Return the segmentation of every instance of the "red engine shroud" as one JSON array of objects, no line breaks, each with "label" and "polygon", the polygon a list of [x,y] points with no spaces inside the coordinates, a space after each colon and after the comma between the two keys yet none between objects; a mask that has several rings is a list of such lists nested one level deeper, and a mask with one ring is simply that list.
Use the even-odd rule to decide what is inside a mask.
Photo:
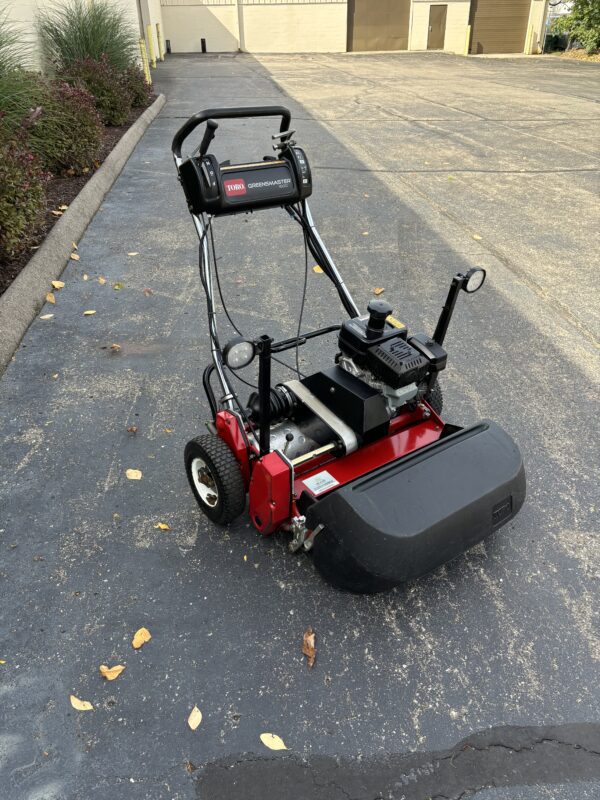
[{"label": "red engine shroud", "polygon": [[[336,457],[327,452],[295,467],[293,482],[290,462],[276,451],[262,457],[252,448],[250,453],[238,418],[229,412],[221,411],[216,414],[217,433],[227,444],[237,459],[249,493],[249,512],[252,523],[263,535],[271,534],[286,524],[299,513],[295,502],[305,491],[315,499],[384,465],[392,462],[438,440],[442,433],[444,424],[437,414],[428,406],[402,413],[391,421],[388,434],[375,442],[370,443],[347,455]],[[320,490],[309,480],[326,470],[325,488]]]}]

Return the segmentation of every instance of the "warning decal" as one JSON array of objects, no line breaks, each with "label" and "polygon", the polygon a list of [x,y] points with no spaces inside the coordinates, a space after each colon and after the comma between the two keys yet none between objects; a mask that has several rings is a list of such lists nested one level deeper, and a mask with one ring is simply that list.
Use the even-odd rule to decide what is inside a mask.
[{"label": "warning decal", "polygon": [[339,483],[330,473],[325,470],[303,480],[304,485],[315,495],[318,495],[327,490],[339,485]]}]

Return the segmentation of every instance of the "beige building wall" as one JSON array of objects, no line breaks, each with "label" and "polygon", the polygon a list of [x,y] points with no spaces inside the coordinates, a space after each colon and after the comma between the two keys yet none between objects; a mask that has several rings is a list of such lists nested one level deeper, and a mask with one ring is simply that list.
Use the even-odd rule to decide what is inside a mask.
[{"label": "beige building wall", "polygon": [[169,39],[172,53],[201,53],[201,39],[205,38],[207,52],[236,52],[239,48],[238,6],[235,0],[162,0],[163,32],[164,38]]},{"label": "beige building wall", "polygon": [[326,0],[319,2],[282,2],[266,3],[243,0],[243,38],[242,49],[248,52],[277,53],[310,52],[345,52],[347,45],[347,3]]},{"label": "beige building wall", "polygon": [[429,0],[412,0],[411,16],[408,50],[427,50],[430,5],[447,4],[447,12],[445,36],[443,49],[448,52],[461,54],[465,53],[467,30],[469,22],[470,0],[445,0],[445,3],[433,3]]}]

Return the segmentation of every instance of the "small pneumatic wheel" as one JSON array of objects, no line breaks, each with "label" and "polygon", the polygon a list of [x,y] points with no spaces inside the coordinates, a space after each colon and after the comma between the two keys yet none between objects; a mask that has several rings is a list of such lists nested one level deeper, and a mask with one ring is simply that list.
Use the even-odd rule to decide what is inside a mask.
[{"label": "small pneumatic wheel", "polygon": [[201,509],[208,518],[217,524],[226,525],[240,515],[245,508],[246,494],[243,478],[237,461],[226,443],[216,435],[206,434],[190,440],[185,447],[184,456],[186,473],[192,490]]}]

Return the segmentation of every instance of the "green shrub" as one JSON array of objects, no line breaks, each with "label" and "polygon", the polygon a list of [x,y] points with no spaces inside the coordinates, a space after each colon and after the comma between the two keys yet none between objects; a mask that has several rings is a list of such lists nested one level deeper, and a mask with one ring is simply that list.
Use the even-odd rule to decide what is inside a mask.
[{"label": "green shrub", "polygon": [[137,108],[146,108],[150,103],[153,96],[153,91],[151,86],[147,82],[143,72],[138,66],[131,66],[125,71],[124,76],[125,83],[130,94],[132,107]]},{"label": "green shrub", "polygon": [[114,69],[106,57],[102,56],[99,60],[87,58],[74,62],[65,72],[63,77],[68,83],[85,89],[93,96],[96,107],[104,124],[116,126],[124,124],[128,117],[131,106],[131,96],[123,73]]},{"label": "green shrub", "polygon": [[92,167],[99,155],[103,133],[101,120],[95,108],[93,97],[82,88],[70,86],[61,81],[43,79],[39,75],[19,70],[15,70],[7,75],[0,77],[0,111],[3,115],[0,121],[0,130],[4,131],[4,138],[15,137],[23,128],[27,130],[29,147],[38,157],[45,168],[57,174],[69,169],[77,173]]},{"label": "green shrub", "polygon": [[570,13],[556,18],[551,25],[551,33],[556,34],[563,34],[568,36],[568,46],[576,42],[586,49],[589,54],[600,49],[600,0],[574,0],[572,9]]},{"label": "green shrub", "polygon": [[47,65],[59,71],[65,71],[74,64],[88,58],[98,61],[104,56],[113,68],[122,71],[135,62],[137,54],[137,44],[138,34],[122,10],[109,0],[69,0],[38,12],[38,29],[43,55]]},{"label": "green shrub", "polygon": [[12,140],[0,140],[0,260],[7,260],[25,249],[42,220],[45,208],[45,183],[48,177],[40,168],[39,160],[27,147],[23,140],[26,140],[26,131],[20,133],[21,141]]},{"label": "green shrub", "polygon": [[5,10],[0,10],[0,76],[4,75],[20,67],[27,62],[30,54],[30,50],[23,40],[22,34],[20,29],[8,20],[8,12]]}]

